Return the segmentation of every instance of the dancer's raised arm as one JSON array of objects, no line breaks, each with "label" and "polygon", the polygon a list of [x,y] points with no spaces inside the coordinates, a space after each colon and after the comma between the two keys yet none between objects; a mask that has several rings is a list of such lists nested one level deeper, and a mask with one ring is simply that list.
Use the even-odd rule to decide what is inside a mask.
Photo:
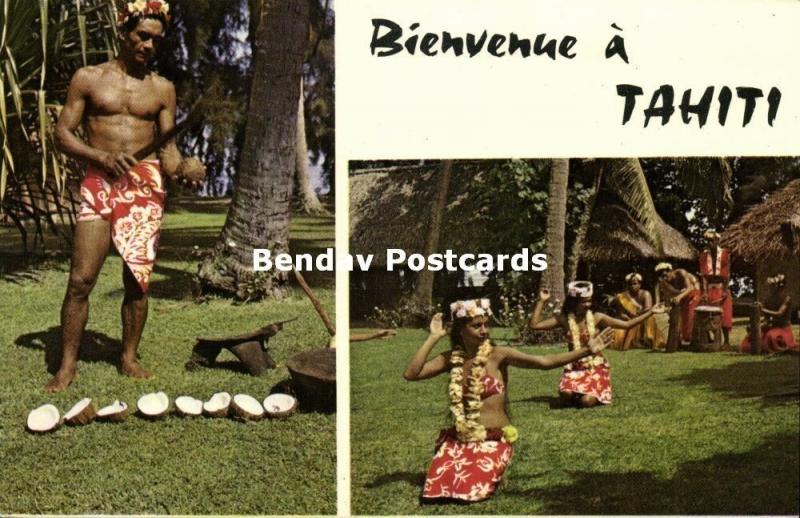
[{"label": "dancer's raised arm", "polygon": [[417,351],[410,361],[403,374],[404,378],[409,381],[416,381],[431,378],[448,370],[448,359],[444,353],[439,355],[428,361],[428,356],[435,345],[441,338],[447,335],[447,331],[442,321],[442,313],[437,313],[432,319],[430,325],[430,333],[425,341]]},{"label": "dancer's raised arm", "polygon": [[599,353],[613,343],[614,335],[612,328],[607,328],[590,340],[587,346],[567,352],[548,355],[532,355],[524,353],[516,349],[507,347],[498,348],[498,352],[504,356],[501,362],[514,367],[546,370],[556,368],[567,364],[588,356]]},{"label": "dancer's raised arm", "polygon": [[549,289],[541,289],[539,292],[539,297],[534,307],[534,310],[529,323],[530,328],[536,330],[549,330],[557,328],[560,325],[557,319],[553,317],[543,320],[540,318],[544,303],[551,297]]}]

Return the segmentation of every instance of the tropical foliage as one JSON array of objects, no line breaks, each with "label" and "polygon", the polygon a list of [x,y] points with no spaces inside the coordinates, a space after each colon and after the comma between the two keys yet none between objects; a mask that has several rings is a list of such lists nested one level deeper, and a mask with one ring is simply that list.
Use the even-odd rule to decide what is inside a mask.
[{"label": "tropical foliage", "polygon": [[23,246],[28,249],[27,230],[23,220],[32,220],[35,228],[33,247],[40,243],[46,224],[55,231],[73,222],[74,197],[69,188],[69,181],[77,166],[56,151],[52,130],[71,75],[80,66],[106,60],[116,52],[114,7],[109,0],[38,0],[4,0],[0,17],[0,134],[3,151],[0,166],[0,196],[3,216],[14,222],[23,236]]}]

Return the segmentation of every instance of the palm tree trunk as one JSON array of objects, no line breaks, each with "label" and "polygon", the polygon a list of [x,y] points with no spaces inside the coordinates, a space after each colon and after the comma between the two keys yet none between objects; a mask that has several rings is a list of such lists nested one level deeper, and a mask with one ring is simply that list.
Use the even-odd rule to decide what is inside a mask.
[{"label": "palm tree trunk", "polygon": [[597,166],[592,190],[586,203],[586,207],[584,211],[581,215],[578,227],[573,244],[566,269],[569,281],[573,281],[577,280],[580,260],[583,250],[586,237],[591,221],[592,214],[594,209],[602,180],[603,172],[602,166]]},{"label": "palm tree trunk", "polygon": [[546,250],[548,261],[548,267],[543,273],[541,280],[541,287],[549,288],[554,299],[564,301],[564,282],[565,278],[564,265],[565,237],[566,210],[569,170],[569,159],[553,159],[551,163],[551,174],[549,188],[548,212],[546,234]]},{"label": "palm tree trunk", "polygon": [[[430,212],[430,223],[424,246],[423,255],[427,256],[438,251],[442,217],[447,203],[447,199],[452,172],[453,160],[443,160],[440,166],[436,191],[436,198]],[[428,309],[432,304],[432,297],[434,277],[434,272],[423,268],[417,275],[413,294],[409,302],[418,309]]]},{"label": "palm tree trunk", "polygon": [[301,79],[297,119],[296,152],[296,175],[298,187],[298,194],[300,198],[300,212],[311,215],[328,215],[329,213],[322,204],[311,186],[308,155],[308,150],[306,138],[304,110],[303,80]]},{"label": "palm tree trunk", "polygon": [[235,178],[234,193],[225,224],[212,253],[200,266],[198,276],[201,286],[207,291],[223,292],[244,299],[284,295],[287,273],[274,271],[254,273],[252,266],[253,248],[271,249],[273,256],[288,251],[291,191],[296,157],[297,105],[307,31],[309,9],[308,0],[261,0],[254,47],[253,72],[246,129],[239,170]]}]

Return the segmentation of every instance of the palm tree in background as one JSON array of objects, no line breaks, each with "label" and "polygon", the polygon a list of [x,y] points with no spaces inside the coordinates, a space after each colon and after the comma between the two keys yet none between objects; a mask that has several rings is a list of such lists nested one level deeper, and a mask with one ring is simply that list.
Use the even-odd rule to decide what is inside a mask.
[{"label": "palm tree in background", "polygon": [[262,0],[251,13],[256,26],[252,77],[247,122],[239,169],[235,179],[234,193],[224,227],[210,256],[201,263],[197,276],[204,290],[232,294],[241,299],[255,299],[266,296],[280,297],[285,293],[286,271],[254,272],[252,266],[253,248],[267,248],[275,255],[288,251],[292,182],[295,174],[297,117],[303,61],[308,38],[309,0]]},{"label": "palm tree in background", "polygon": [[550,289],[554,299],[564,301],[564,282],[565,276],[564,267],[565,245],[565,235],[569,173],[569,159],[553,159],[551,165],[546,233],[545,233],[548,267],[543,273],[541,281],[541,287]]}]

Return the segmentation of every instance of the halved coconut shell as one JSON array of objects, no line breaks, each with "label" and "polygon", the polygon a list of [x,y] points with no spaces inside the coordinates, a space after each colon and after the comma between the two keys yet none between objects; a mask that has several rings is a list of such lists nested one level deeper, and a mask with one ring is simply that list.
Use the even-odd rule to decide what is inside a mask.
[{"label": "halved coconut shell", "polygon": [[91,398],[83,398],[77,403],[64,415],[64,419],[67,425],[76,426],[89,424],[96,418],[97,412]]},{"label": "halved coconut shell", "polygon": [[186,417],[201,416],[203,409],[203,402],[195,398],[187,396],[181,396],[175,399],[175,412],[181,416]]},{"label": "halved coconut shell", "polygon": [[137,409],[140,415],[148,419],[156,419],[164,416],[168,412],[170,403],[167,395],[163,392],[144,394],[137,402]]},{"label": "halved coconut shell", "polygon": [[129,413],[127,404],[116,399],[112,404],[102,408],[97,413],[96,418],[98,421],[102,421],[118,423],[126,420]]},{"label": "halved coconut shell", "polygon": [[223,417],[227,416],[231,399],[230,393],[225,392],[219,392],[212,395],[211,399],[203,404],[203,414],[210,417]]},{"label": "halved coconut shell", "polygon": [[265,412],[263,406],[252,396],[245,394],[238,394],[232,399],[230,413],[233,418],[240,421],[257,421],[263,419],[265,416]]},{"label": "halved coconut shell", "polygon": [[31,411],[28,416],[26,426],[29,431],[33,433],[47,433],[57,430],[61,424],[61,420],[59,411],[53,404],[45,404]]},{"label": "halved coconut shell", "polygon": [[298,407],[298,400],[289,394],[275,393],[268,396],[263,402],[263,406],[268,416],[272,418],[283,418],[288,417],[294,414]]}]

